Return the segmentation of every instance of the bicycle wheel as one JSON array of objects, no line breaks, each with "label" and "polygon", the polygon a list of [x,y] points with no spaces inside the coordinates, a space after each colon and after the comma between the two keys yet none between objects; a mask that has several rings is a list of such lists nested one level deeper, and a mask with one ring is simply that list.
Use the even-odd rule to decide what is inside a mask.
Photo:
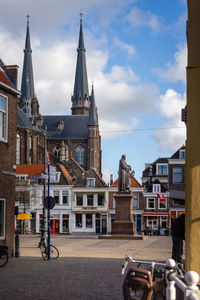
[{"label": "bicycle wheel", "polygon": [[3,251],[3,253],[1,253],[0,258],[0,267],[2,267],[6,265],[8,261],[8,255],[7,251]]},{"label": "bicycle wheel", "polygon": [[53,259],[55,259],[59,257],[59,252],[57,248],[55,246],[51,245],[50,246],[50,257]]},{"label": "bicycle wheel", "polygon": [[46,260],[48,259],[47,247],[46,247],[43,245],[41,245],[40,250],[41,250],[41,254],[43,259]]}]

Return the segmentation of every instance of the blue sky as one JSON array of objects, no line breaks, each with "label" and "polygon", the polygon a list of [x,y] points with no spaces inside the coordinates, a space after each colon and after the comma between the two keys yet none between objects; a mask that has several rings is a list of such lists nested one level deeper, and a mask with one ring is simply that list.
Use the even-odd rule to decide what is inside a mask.
[{"label": "blue sky", "polygon": [[[186,88],[185,75],[186,59],[187,55],[185,25],[187,17],[186,0],[101,0],[70,1],[62,0],[45,0],[41,1],[19,0],[14,5],[12,0],[1,0],[1,11],[5,11],[0,20],[0,56],[5,64],[16,64],[20,65],[19,74],[19,89],[21,85],[21,74],[26,24],[26,15],[30,14],[30,25],[32,45],[35,88],[39,101],[41,114],[70,114],[71,98],[74,83],[79,27],[79,15],[81,8],[83,12],[83,21],[89,86],[94,82],[96,103],[98,108],[100,128],[102,139],[102,162],[104,177],[107,183],[111,173],[117,176],[118,164],[122,154],[126,154],[128,162],[136,172],[135,176],[140,181],[145,162],[151,162],[160,157],[171,156],[185,141],[185,130],[184,125],[181,121],[181,110],[185,105],[185,92]],[[157,128],[168,128],[163,130]]]}]

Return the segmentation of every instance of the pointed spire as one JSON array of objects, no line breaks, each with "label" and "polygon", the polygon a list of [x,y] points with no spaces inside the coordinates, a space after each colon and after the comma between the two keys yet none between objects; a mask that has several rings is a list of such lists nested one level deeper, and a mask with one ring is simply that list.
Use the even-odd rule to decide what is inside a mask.
[{"label": "pointed spire", "polygon": [[84,46],[84,40],[82,24],[82,13],[81,11],[80,18],[80,26],[79,39],[77,51],[78,52],[77,57],[76,70],[74,88],[74,92],[72,98],[72,113],[76,115],[76,111],[73,112],[73,108],[76,109],[76,107],[80,105],[84,108],[84,106],[88,112],[89,108],[89,104],[87,100],[89,99],[88,84],[87,72],[86,63],[86,58],[85,56],[86,50]]},{"label": "pointed spire", "polygon": [[92,92],[90,98],[90,107],[89,114],[88,125],[92,125],[93,127],[93,125],[98,126],[98,119],[96,106],[94,92],[94,87],[92,83]]},{"label": "pointed spire", "polygon": [[34,83],[33,75],[32,58],[32,54],[30,38],[29,21],[30,16],[28,14],[27,19],[27,23],[26,36],[24,54],[24,58],[22,76],[21,90],[20,105],[23,109],[26,114],[30,116],[31,114],[31,100],[35,98]]}]

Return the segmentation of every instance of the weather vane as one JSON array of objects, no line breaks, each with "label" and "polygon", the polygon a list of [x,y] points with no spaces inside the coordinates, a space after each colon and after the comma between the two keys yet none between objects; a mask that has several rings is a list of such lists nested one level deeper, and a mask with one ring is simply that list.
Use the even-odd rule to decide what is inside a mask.
[{"label": "weather vane", "polygon": [[27,20],[27,23],[29,23],[30,15],[28,15],[26,16]]}]

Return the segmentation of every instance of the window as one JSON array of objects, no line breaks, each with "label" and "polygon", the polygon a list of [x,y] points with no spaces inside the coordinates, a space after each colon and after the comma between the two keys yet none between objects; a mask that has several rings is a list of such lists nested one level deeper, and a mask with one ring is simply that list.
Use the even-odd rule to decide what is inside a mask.
[{"label": "window", "polygon": [[76,214],[76,228],[82,228],[82,214]]},{"label": "window", "polygon": [[147,209],[155,209],[155,199],[153,198],[148,198],[147,201]]},{"label": "window", "polygon": [[76,149],[77,157],[77,161],[80,165],[84,165],[84,156],[85,150],[80,146]]},{"label": "window", "polygon": [[98,206],[104,206],[104,194],[102,193],[103,194],[98,194]]},{"label": "window", "polygon": [[161,188],[160,184],[153,184],[153,193],[160,193],[161,192]]},{"label": "window", "polygon": [[157,217],[149,216],[147,220],[147,227],[149,227],[151,229],[157,229],[158,227],[158,222]]},{"label": "window", "polygon": [[167,164],[158,164],[156,165],[157,167],[157,175],[167,175],[168,173],[168,171]]},{"label": "window", "polygon": [[54,191],[53,194],[54,200],[55,198],[55,203],[58,204],[59,204],[59,191]]},{"label": "window", "polygon": [[53,150],[54,156],[58,158],[59,161],[60,159],[60,147],[59,146],[55,146]]},{"label": "window", "polygon": [[7,141],[7,101],[8,101],[6,97],[3,97],[1,94],[0,97],[0,140],[5,141]]},{"label": "window", "polygon": [[86,214],[86,228],[92,228],[92,214]]},{"label": "window", "polygon": [[87,181],[87,187],[94,187],[95,185],[95,179],[93,178],[88,178]]},{"label": "window", "polygon": [[31,137],[29,137],[29,164],[32,164],[32,154],[33,150],[32,152],[33,144],[33,138]]},{"label": "window", "polygon": [[64,204],[68,204],[68,191],[62,191],[62,203]]},{"label": "window", "polygon": [[173,182],[174,184],[178,184],[182,183],[182,168],[173,168]]},{"label": "window", "polygon": [[20,136],[18,133],[16,136],[16,164],[20,164]]},{"label": "window", "polygon": [[81,194],[77,194],[76,197],[76,203],[77,201],[76,205],[79,206],[83,206],[83,195]]},{"label": "window", "polygon": [[5,208],[6,210],[5,205],[5,199],[0,199],[0,239],[5,239]]},{"label": "window", "polygon": [[180,150],[179,153],[179,158],[181,159],[185,159],[185,150]]},{"label": "window", "polygon": [[88,194],[87,197],[87,206],[93,206],[94,195],[92,194]]},{"label": "window", "polygon": [[138,209],[139,207],[139,195],[137,194],[132,195],[134,196],[133,205],[133,209]]},{"label": "window", "polygon": [[116,207],[116,201],[114,197],[113,198],[113,209],[117,208]]},{"label": "window", "polygon": [[62,226],[63,224],[62,231],[63,232],[68,232],[69,226],[69,215],[63,215],[63,222]]},{"label": "window", "polygon": [[158,209],[167,209],[167,200],[164,201],[162,198],[158,200]]}]

